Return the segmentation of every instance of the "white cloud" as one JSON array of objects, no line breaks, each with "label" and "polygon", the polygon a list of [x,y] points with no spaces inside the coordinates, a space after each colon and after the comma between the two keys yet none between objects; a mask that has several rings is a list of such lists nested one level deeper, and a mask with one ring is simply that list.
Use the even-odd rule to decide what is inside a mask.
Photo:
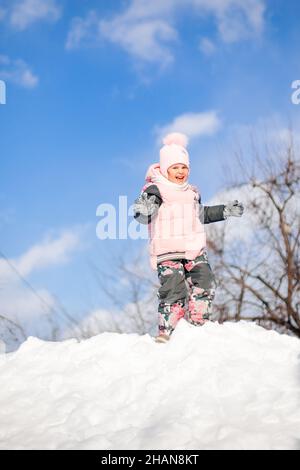
[{"label": "white cloud", "polygon": [[[248,183],[218,192],[213,198],[202,203],[208,206],[228,203],[230,201],[237,200],[243,204],[244,210],[242,217],[230,217],[223,223],[210,224],[206,225],[206,231],[208,239],[215,240],[217,243],[224,238],[224,246],[229,257],[233,253],[239,253],[239,262],[242,263],[249,259],[249,253],[253,253],[256,264],[262,258],[270,254],[269,261],[275,259],[277,255],[273,245],[266,244],[262,252],[262,240],[266,240],[266,234],[263,229],[257,213],[252,207],[253,201],[259,202],[264,209],[269,219],[269,225],[274,234],[278,234],[279,229],[278,214],[273,205],[267,198],[262,197],[262,191],[258,188],[254,188]],[[300,195],[295,193],[293,197],[289,200],[285,214],[287,215],[289,222],[298,221],[300,214]],[[278,241],[281,245],[281,237],[279,236]],[[225,234],[222,233],[225,227]],[[270,266],[273,266],[271,261]]]},{"label": "white cloud", "polygon": [[59,238],[53,239],[46,237],[44,241],[31,247],[30,249],[18,258],[9,260],[9,263],[3,259],[0,259],[0,282],[6,282],[17,278],[17,276],[10,264],[12,264],[15,268],[22,276],[26,276],[39,269],[58,264],[64,263],[68,261],[71,253],[79,246],[80,239],[78,233],[69,231],[65,231]]},{"label": "white cloud", "polygon": [[29,275],[39,270],[66,263],[71,260],[71,255],[77,250],[83,248],[81,240],[83,234],[88,228],[88,226],[76,227],[69,231],[64,231],[59,237],[55,238],[47,236],[41,243],[37,244],[30,248],[23,254],[19,257],[14,259],[8,259],[0,258],[0,302],[1,308],[0,315],[15,322],[23,328],[27,334],[41,335],[44,337],[51,333],[52,326],[51,321],[51,316],[53,317],[54,311],[58,312],[60,309],[54,296],[44,288],[31,288],[28,279]]},{"label": "white cloud", "polygon": [[12,6],[10,14],[10,24],[16,29],[21,31],[26,29],[34,23],[40,21],[40,20],[55,21],[59,19],[61,15],[61,10],[56,1],[54,0],[19,0]]},{"label": "white cloud", "polygon": [[284,153],[289,143],[290,145],[292,139],[295,147],[299,152],[300,148],[300,119],[294,118],[289,128],[289,125],[280,113],[275,112],[271,115],[261,117],[251,124],[235,124],[230,127],[228,133],[231,137],[232,145],[237,142],[239,143],[239,147],[249,147],[249,139],[251,138],[255,144],[258,152],[263,155],[268,148],[270,152]]},{"label": "white cloud", "polygon": [[84,42],[91,40],[91,41],[99,39],[98,23],[99,23],[98,17],[95,11],[90,11],[85,18],[76,17],[72,19],[71,28],[68,34],[66,44],[66,50],[74,49],[80,45]]},{"label": "white cloud", "polygon": [[77,234],[70,232],[66,232],[61,235],[61,237],[55,240],[51,240],[47,239],[40,244],[33,247],[18,260],[17,266],[20,272],[26,275],[30,274],[34,270],[57,264],[64,263],[69,260],[70,253],[78,247],[79,239]]},{"label": "white cloud", "polygon": [[201,16],[206,13],[213,15],[215,20],[220,37],[225,42],[235,42],[259,34],[263,31],[264,24],[265,0],[194,0],[193,2]]},{"label": "white cloud", "polygon": [[[99,308],[91,311],[87,313],[77,326],[65,330],[63,335],[64,339],[75,337],[87,337],[96,335],[103,332],[141,333],[141,317],[139,322],[137,315],[137,304],[129,302],[123,306],[121,310],[116,311]],[[143,330],[153,334],[156,329],[156,317],[153,313],[153,303],[149,301],[149,293],[139,301],[142,318]]]},{"label": "white cloud", "polygon": [[[254,198],[259,196],[259,190],[253,188],[248,183],[239,187],[220,191],[208,201],[204,204],[210,206],[221,204],[225,204],[236,199],[244,205],[245,211],[242,218],[234,217],[229,217],[225,223],[227,228],[226,233],[226,245],[228,249],[233,245],[237,244],[237,240],[246,244],[250,242],[255,235],[254,232],[254,228],[257,227],[257,216],[252,211],[246,210],[250,205],[250,203]],[[219,233],[220,240],[222,231],[224,229],[223,224],[212,224],[213,226],[210,230],[210,226],[206,226],[206,231],[208,235],[210,235],[210,231],[215,232]]]},{"label": "white cloud", "polygon": [[150,18],[141,14],[141,17],[137,18],[137,12],[126,12],[126,14],[117,16],[110,20],[101,20],[94,11],[90,11],[85,18],[74,18],[66,42],[66,48],[70,50],[80,46],[83,43],[91,43],[100,42],[106,39],[120,46],[132,56],[145,62],[160,62],[165,65],[173,61],[173,57],[169,50],[164,44],[171,42],[177,39],[177,34],[175,30],[168,22],[156,17]]},{"label": "white cloud", "polygon": [[13,82],[14,83],[25,88],[33,88],[37,86],[39,79],[31,70],[25,61],[18,59],[11,59],[7,56],[1,55],[0,58],[0,73],[1,79]]},{"label": "white cloud", "polygon": [[[227,135],[223,143],[223,168],[228,168],[228,178],[224,173],[224,187],[231,181],[230,173],[233,181],[248,180],[248,174],[253,173],[258,180],[263,180],[266,176],[267,161],[272,162],[273,171],[278,171],[286,157],[286,153],[293,137],[296,156],[300,149],[300,119],[294,120],[289,130],[285,119],[279,113],[263,117],[250,124],[238,124],[226,127]],[[225,246],[238,246],[237,240],[242,241],[246,246],[251,247],[257,242],[257,234],[256,230],[259,225],[257,215],[253,209],[249,210],[252,200],[261,200],[261,191],[250,184],[247,183],[220,191],[208,201],[202,201],[206,205],[218,205],[237,199],[244,204],[245,211],[241,219],[232,216],[225,222],[227,226]],[[300,194],[295,194],[288,203],[287,210],[291,220],[299,220],[300,212]],[[207,232],[218,233],[221,240],[222,224],[213,224],[205,226]],[[271,222],[275,233],[278,228],[278,219],[275,211]],[[236,154],[242,158],[241,166],[237,163]],[[268,214],[272,206],[268,203]],[[261,161],[256,161],[258,156]]]},{"label": "white cloud", "polygon": [[157,135],[157,141],[158,145],[161,145],[162,138],[167,134],[171,132],[181,132],[187,135],[191,139],[202,136],[207,135],[212,135],[216,133],[221,127],[221,122],[217,114],[217,112],[212,110],[207,112],[197,113],[186,113],[178,116],[174,118],[172,122],[162,127],[156,126],[155,131]]},{"label": "white cloud", "polygon": [[[100,18],[95,12],[89,12],[85,18],[77,18],[73,20],[66,44],[67,49],[71,49],[79,46],[88,39],[94,42],[104,38],[120,46],[134,58],[144,62],[153,62],[160,63],[163,68],[174,60],[172,46],[178,39],[178,34],[175,25],[183,10],[189,10],[192,15],[198,14],[201,18],[206,17],[212,17],[216,24],[221,40],[228,42],[232,42],[247,38],[261,33],[264,26],[264,15],[265,7],[264,0],[183,0],[151,0],[131,0],[127,8],[123,11],[109,19]],[[202,45],[207,54],[208,49],[212,52],[212,42],[207,38]]]},{"label": "white cloud", "polygon": [[[60,319],[58,316],[60,312],[60,307],[57,303],[56,298],[52,296],[50,292],[43,288],[36,288],[32,291],[19,281],[8,284],[4,289],[0,289],[0,298],[1,310],[0,315],[9,321],[11,321],[20,327],[26,336],[37,336],[46,339],[52,339],[52,334]],[[4,339],[6,343],[7,337]]]},{"label": "white cloud", "polygon": [[216,50],[216,47],[214,43],[209,39],[205,37],[199,41],[199,48],[205,55],[210,56],[214,54]]},{"label": "white cloud", "polygon": [[124,328],[124,320],[128,322],[128,318],[125,317],[125,315],[120,315],[118,319],[113,316],[111,311],[103,309],[97,309],[87,313],[83,319],[74,327],[67,328],[63,333],[64,339],[75,337],[80,337],[83,335],[87,337],[96,335],[102,332],[113,331],[117,331],[118,327],[123,330]]},{"label": "white cloud", "polygon": [[1,303],[1,312],[8,318],[13,319],[20,324],[25,318],[26,320],[49,314],[51,312],[51,308],[55,308],[55,301],[49,292],[45,289],[36,289],[36,296],[32,291],[24,289],[24,287],[20,283],[16,283],[5,289],[5,291],[0,293]]},{"label": "white cloud", "polygon": [[128,23],[121,18],[118,18],[112,22],[102,21],[100,24],[100,30],[103,36],[113,42],[120,45],[124,49],[132,56],[145,62],[160,62],[162,66],[166,66],[173,61],[173,56],[171,52],[165,44],[175,41],[177,38],[177,32],[168,22],[160,19],[149,19],[137,22],[135,21]]}]

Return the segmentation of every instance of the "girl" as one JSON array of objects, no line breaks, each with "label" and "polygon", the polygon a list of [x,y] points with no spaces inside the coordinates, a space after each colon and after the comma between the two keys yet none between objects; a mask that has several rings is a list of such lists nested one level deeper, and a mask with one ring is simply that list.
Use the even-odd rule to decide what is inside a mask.
[{"label": "girl", "polygon": [[236,200],[225,205],[221,205],[202,207],[201,202],[201,197],[196,187],[189,184],[188,179],[190,171],[189,156],[187,149],[187,137],[180,133],[170,133],[163,140],[163,146],[160,151],[160,163],[155,163],[150,166],[146,175],[146,183],[134,206],[134,218],[142,224],[149,224],[150,254],[150,260],[152,268],[157,271],[160,284],[158,292],[158,325],[159,333],[156,338],[156,342],[164,342],[168,341],[178,322],[187,312],[187,320],[194,325],[202,325],[209,320],[212,312],[212,302],[215,295],[216,281],[208,261],[204,224],[225,220],[229,216],[241,216],[243,212],[243,205]]}]

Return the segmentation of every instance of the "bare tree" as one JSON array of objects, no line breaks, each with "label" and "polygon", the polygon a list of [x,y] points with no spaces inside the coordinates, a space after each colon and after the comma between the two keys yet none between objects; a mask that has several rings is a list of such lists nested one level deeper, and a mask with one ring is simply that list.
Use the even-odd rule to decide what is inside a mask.
[{"label": "bare tree", "polygon": [[4,342],[6,352],[10,352],[15,350],[19,347],[22,342],[26,340],[26,335],[22,327],[15,322],[0,314],[0,342]]},{"label": "bare tree", "polygon": [[[296,152],[291,132],[289,142],[283,148],[275,149],[266,148],[266,154],[263,159],[254,145],[255,156],[251,171],[241,152],[236,156],[242,175],[229,184],[226,190],[233,189],[245,199],[245,214],[240,221],[234,220],[217,227],[209,227],[209,242],[219,286],[218,298],[215,303],[215,308],[220,321],[245,319],[255,321],[263,326],[300,337],[300,166],[299,156]],[[233,226],[238,223],[241,231],[241,237],[231,233]],[[248,225],[248,233],[244,233],[244,217]]]},{"label": "bare tree", "polygon": [[[130,250],[126,253],[107,253],[107,262],[102,259],[102,266],[96,265],[91,259],[88,262],[92,273],[101,293],[105,295],[109,300],[111,307],[103,310],[96,309],[80,323],[80,331],[77,331],[77,336],[86,338],[100,333],[106,331],[144,334],[149,333],[156,323],[156,310],[155,301],[158,284],[149,267],[149,263],[146,259],[145,254],[145,247],[138,251]],[[113,270],[109,271],[106,266],[113,266]]]},{"label": "bare tree", "polygon": [[[250,162],[245,160],[241,148],[235,156],[239,173],[225,186],[226,198],[232,191],[232,197],[244,201],[245,213],[241,219],[232,218],[224,223],[211,224],[206,227],[211,263],[219,285],[214,303],[215,319],[221,322],[229,321],[248,320],[256,322],[262,326],[300,337],[300,161],[290,134],[290,142],[283,147],[271,148],[265,145],[262,158],[254,140],[252,145],[253,157]],[[89,263],[100,290],[108,296],[114,307],[108,314],[110,322],[109,327],[101,321],[92,323],[92,327],[80,325],[88,337],[103,331],[147,333],[156,322],[156,306],[158,283],[152,272],[145,270],[147,262],[139,251],[136,255],[130,254],[130,264],[125,255],[109,255],[109,262],[103,265],[114,265],[113,272],[101,269],[91,261]],[[228,176],[228,167],[223,171]]]}]

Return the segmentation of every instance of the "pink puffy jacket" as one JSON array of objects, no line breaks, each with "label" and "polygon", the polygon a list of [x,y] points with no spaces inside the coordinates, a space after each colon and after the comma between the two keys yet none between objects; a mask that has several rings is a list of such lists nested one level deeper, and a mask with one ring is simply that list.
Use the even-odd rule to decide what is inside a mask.
[{"label": "pink puffy jacket", "polygon": [[[199,213],[199,195],[198,190],[194,186],[188,185],[184,190],[178,189],[171,185],[162,183],[155,180],[147,179],[156,185],[160,192],[163,201],[158,211],[157,216],[153,218],[149,225],[149,233],[150,243],[149,247],[151,267],[156,270],[157,268],[157,256],[166,253],[184,252],[184,258],[192,260],[201,254],[206,245],[206,237],[204,229],[204,225],[200,222]],[[142,188],[145,189],[149,184]]]}]

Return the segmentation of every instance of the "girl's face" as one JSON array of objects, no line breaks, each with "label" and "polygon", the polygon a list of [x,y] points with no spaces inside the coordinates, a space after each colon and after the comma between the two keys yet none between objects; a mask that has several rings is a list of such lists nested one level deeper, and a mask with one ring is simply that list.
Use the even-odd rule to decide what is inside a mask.
[{"label": "girl's face", "polygon": [[175,164],[171,166],[170,166],[167,171],[168,175],[168,180],[175,183],[179,184],[183,184],[187,180],[189,172],[189,168],[186,165],[182,164]]}]

